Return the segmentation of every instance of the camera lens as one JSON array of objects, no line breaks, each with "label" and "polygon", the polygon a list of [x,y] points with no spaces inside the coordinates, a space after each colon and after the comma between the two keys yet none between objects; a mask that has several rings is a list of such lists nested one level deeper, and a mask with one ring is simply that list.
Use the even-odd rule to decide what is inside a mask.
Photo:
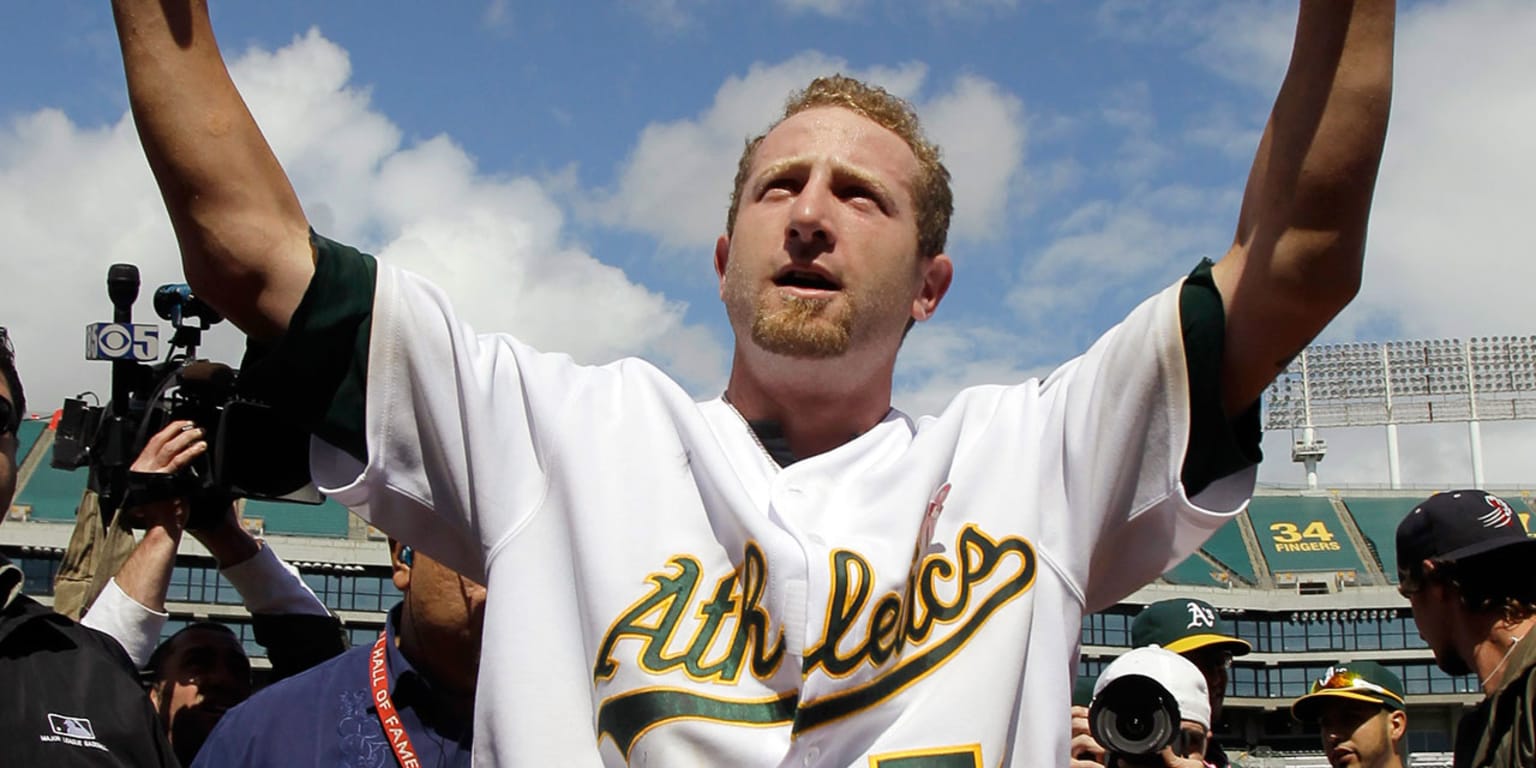
[{"label": "camera lens", "polygon": [[1141,741],[1146,739],[1156,727],[1154,712],[1129,712],[1121,715],[1115,723],[1115,727],[1126,739],[1134,741]]},{"label": "camera lens", "polygon": [[1090,709],[1090,729],[1095,739],[1110,752],[1125,755],[1147,755],[1155,753],[1172,743],[1181,723],[1177,703],[1164,687],[1148,676],[1130,675],[1111,682],[1096,697]]}]

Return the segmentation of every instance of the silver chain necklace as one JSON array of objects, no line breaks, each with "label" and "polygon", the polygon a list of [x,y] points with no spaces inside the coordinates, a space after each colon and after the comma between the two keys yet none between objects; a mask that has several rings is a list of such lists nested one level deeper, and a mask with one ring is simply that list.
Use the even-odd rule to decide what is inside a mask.
[{"label": "silver chain necklace", "polygon": [[741,422],[749,435],[765,457],[769,460],[770,464],[776,468],[783,469],[778,461],[766,447],[757,433],[750,423],[731,401],[727,393],[722,392],[721,399],[725,403]]}]

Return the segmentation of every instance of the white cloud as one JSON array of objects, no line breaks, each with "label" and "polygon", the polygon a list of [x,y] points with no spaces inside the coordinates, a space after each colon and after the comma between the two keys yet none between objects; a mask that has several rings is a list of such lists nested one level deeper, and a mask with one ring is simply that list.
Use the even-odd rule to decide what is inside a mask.
[{"label": "white cloud", "polygon": [[1025,126],[1022,101],[990,81],[974,76],[962,76],[950,91],[925,104],[922,111],[930,137],[940,145],[944,162],[951,172],[956,211],[951,224],[951,236],[984,239],[1000,236],[1007,213],[1011,188],[1017,183],[1025,154]]},{"label": "white cloud", "polygon": [[1536,70],[1536,50],[1526,43],[1536,35],[1536,5],[1516,0],[1466,0],[1457,3],[1420,6],[1400,19],[1393,113],[1372,216],[1364,288],[1347,321],[1361,324],[1387,318],[1407,337],[1530,333],[1532,286],[1536,286],[1536,255],[1528,225],[1536,200],[1530,172],[1536,163],[1536,90],[1531,89],[1528,74]]},{"label": "white cloud", "polygon": [[507,27],[512,21],[512,16],[508,0],[490,0],[482,14],[482,23],[489,28],[498,29]]},{"label": "white cloud", "polygon": [[1250,162],[1262,136],[1266,114],[1252,114],[1241,116],[1227,105],[1218,105],[1202,113],[1188,117],[1181,133],[1184,140],[1191,146],[1214,149],[1226,158],[1240,162]]},{"label": "white cloud", "polygon": [[[1526,42],[1536,35],[1536,6],[1521,0],[1460,0],[1454,3],[1404,3],[1398,16],[1393,111],[1373,209],[1362,293],[1325,334],[1331,339],[1527,334],[1531,332],[1530,294],[1536,282],[1536,263],[1525,224],[1536,203],[1528,169],[1536,166],[1536,92],[1529,87],[1528,73],[1536,70],[1536,52]],[[1214,0],[1174,0],[1153,5],[1126,0],[1112,0],[1100,6],[1101,27],[1111,34],[1144,42],[1165,38],[1189,41],[1195,60],[1266,99],[1281,83],[1294,30],[1295,6],[1292,2],[1225,3]],[[1402,476],[1408,485],[1446,487],[1473,483],[1465,425],[1402,427]],[[1324,484],[1388,482],[1382,429],[1326,431],[1331,451],[1319,470]],[[1530,423],[1484,423],[1485,471],[1490,485],[1528,482],[1530,449],[1536,430]],[[1229,156],[1251,153],[1258,124],[1232,119],[1218,107],[1185,135],[1191,144],[1215,147]],[[1260,478],[1300,483],[1302,469],[1288,463],[1289,434],[1273,433],[1265,439],[1268,455]]]},{"label": "white cloud", "polygon": [[[1527,72],[1536,71],[1536,50],[1525,43],[1536,35],[1536,5],[1520,0],[1464,0],[1454,3],[1405,3],[1398,15],[1393,112],[1374,204],[1362,294],[1328,332],[1331,338],[1373,335],[1433,336],[1523,333],[1530,329],[1529,286],[1536,283],[1536,262],[1523,224],[1536,204],[1536,187],[1530,184],[1528,169],[1536,165],[1536,92],[1529,87]],[[1288,59],[1296,12],[1292,2],[1228,3],[1211,0],[1172,0],[1154,5],[1124,0],[1110,0],[1099,7],[1100,27],[1110,34],[1145,42],[1160,37],[1189,40],[1195,57],[1214,72],[1268,96],[1278,88]],[[1191,144],[1216,147],[1229,156],[1250,153],[1259,123],[1247,127],[1218,108],[1187,132]]]},{"label": "white cloud", "polygon": [[[924,83],[927,68],[916,62],[893,68],[853,69],[844,60],[809,51],[776,65],[754,64],[745,76],[729,78],[718,90],[710,107],[697,117],[647,125],[619,172],[614,189],[593,194],[586,208],[605,224],[652,235],[667,249],[692,253],[710,246],[722,232],[736,166],[746,139],[761,132],[781,114],[785,98],[817,76],[839,71],[881,86],[911,101]],[[963,237],[995,236],[1023,163],[1025,129],[1020,100],[983,78],[960,77],[951,89],[916,107],[943,151],[954,181],[958,213],[954,234]]]},{"label": "white cloud", "polygon": [[656,30],[664,32],[677,32],[694,26],[697,22],[691,7],[697,5],[700,0],[623,0],[624,4],[636,13]]},{"label": "white cloud", "polygon": [[[779,6],[792,14],[809,13],[834,18],[850,18],[855,12],[867,9],[870,5],[869,0],[776,0]],[[945,14],[959,16],[973,16],[986,11],[1014,9],[1017,5],[1017,0],[920,0],[912,4],[932,14]],[[895,4],[887,3],[887,8]]]},{"label": "white cloud", "polygon": [[1113,38],[1141,43],[1156,43],[1188,48],[1191,56],[1219,75],[1235,82],[1271,91],[1278,88],[1288,59],[1296,20],[1296,3],[1288,0],[1234,3],[1227,0],[1162,0],[1154,4],[1141,0],[1104,0],[1096,10],[1096,19],[1101,32]]},{"label": "white cloud", "polygon": [[1297,4],[1290,0],[1266,0],[1258,3],[1216,2],[1206,7],[1194,9],[1196,27],[1205,38],[1194,49],[1194,57],[1220,76],[1270,95],[1278,90],[1289,60],[1297,21]]},{"label": "white cloud", "polygon": [[1135,191],[1123,199],[1090,201],[1067,214],[1055,227],[1056,237],[1037,254],[1026,255],[1018,283],[1008,295],[1008,303],[1030,328],[1051,332],[1064,328],[1078,329],[1059,340],[1064,345],[1080,347],[1106,328],[1089,328],[1096,317],[1123,315],[1160,284],[1193,267],[1201,257],[1219,258],[1229,236],[1223,227],[1212,222],[1207,211],[1227,206],[1227,191],[1173,186]]},{"label": "white cloud", "polygon": [[1124,183],[1132,184],[1151,178],[1170,158],[1172,153],[1155,137],[1157,122],[1153,111],[1151,89],[1145,82],[1138,81],[1124,84],[1109,94],[1099,116],[1105,124],[1124,131],[1125,136],[1113,154],[1108,170],[1110,174]]},{"label": "white cloud", "polygon": [[597,194],[593,205],[600,221],[651,235],[668,248],[687,250],[710,247],[724,230],[728,201],[737,163],[746,139],[761,132],[781,113],[787,96],[817,76],[841,71],[874,82],[903,97],[915,92],[927,72],[921,64],[910,64],[896,69],[852,70],[844,60],[809,51],[776,65],[754,64],[745,76],[728,78],[720,87],[711,106],[700,117],[647,125],[623,166],[613,192]]},{"label": "white cloud", "polygon": [[778,0],[778,5],[790,13],[810,13],[837,18],[847,17],[854,11],[865,6],[867,0]]},{"label": "white cloud", "polygon": [[[441,284],[466,319],[484,330],[509,330],[538,347],[572,353],[579,361],[602,362],[623,354],[649,354],[665,365],[676,363],[688,385],[713,386],[722,381],[726,352],[707,330],[683,323],[683,308],[568,243],[561,210],[536,180],[488,176],[447,136],[402,148],[399,129],[369,105],[367,92],[350,85],[347,53],[314,31],[276,52],[250,51],[236,57],[231,70],[279,157],[284,161],[316,230],[376,251],[382,260],[406,266]],[[39,410],[55,407],[60,396],[89,388],[105,390],[106,368],[89,368],[80,359],[82,325],[111,316],[102,286],[108,263],[127,260],[141,265],[147,292],[155,283],[180,280],[174,240],[128,118],[109,127],[81,128],[57,111],[44,110],[24,116],[0,132],[0,220],[13,255],[0,262],[0,283],[31,398]],[[209,354],[235,363],[239,340],[227,332]],[[138,320],[149,320],[148,301],[141,302]]]}]

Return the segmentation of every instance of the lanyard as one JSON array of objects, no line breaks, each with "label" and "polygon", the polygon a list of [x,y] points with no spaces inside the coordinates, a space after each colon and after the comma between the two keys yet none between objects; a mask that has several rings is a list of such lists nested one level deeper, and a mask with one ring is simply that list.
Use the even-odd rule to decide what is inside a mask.
[{"label": "lanyard", "polygon": [[407,733],[391,700],[387,667],[386,632],[382,629],[370,655],[370,680],[374,704],[383,731],[401,768],[420,768],[420,763]]}]

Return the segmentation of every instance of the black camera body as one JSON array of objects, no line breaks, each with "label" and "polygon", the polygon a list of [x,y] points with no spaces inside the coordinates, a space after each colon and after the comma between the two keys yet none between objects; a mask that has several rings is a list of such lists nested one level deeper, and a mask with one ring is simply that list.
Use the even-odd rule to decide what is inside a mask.
[{"label": "black camera body", "polygon": [[1109,754],[1107,766],[1163,765],[1157,753],[1181,740],[1181,713],[1175,696],[1152,677],[1141,675],[1127,675],[1111,681],[1096,695],[1090,706],[1088,720],[1091,735]]},{"label": "black camera body", "polygon": [[[206,528],[219,522],[234,499],[249,498],[317,504],[324,500],[308,476],[308,431],[269,406],[258,393],[247,391],[238,372],[226,364],[195,358],[202,332],[223,319],[182,284],[159,287],[154,296],[155,312],[174,326],[175,332],[164,360],[153,364],[123,357],[112,359],[112,397],[105,406],[87,403],[83,396],[66,400],[57,426],[51,465],[61,469],[89,468],[89,487],[100,495],[103,524],[109,523],[120,507],[176,497],[190,499],[188,528]],[[190,420],[203,429],[209,449],[174,476],[141,475],[128,470],[150,438],[172,420]],[[131,309],[138,292],[138,271],[133,265],[117,264],[108,271],[108,292],[114,306],[114,325],[132,329]]]}]

